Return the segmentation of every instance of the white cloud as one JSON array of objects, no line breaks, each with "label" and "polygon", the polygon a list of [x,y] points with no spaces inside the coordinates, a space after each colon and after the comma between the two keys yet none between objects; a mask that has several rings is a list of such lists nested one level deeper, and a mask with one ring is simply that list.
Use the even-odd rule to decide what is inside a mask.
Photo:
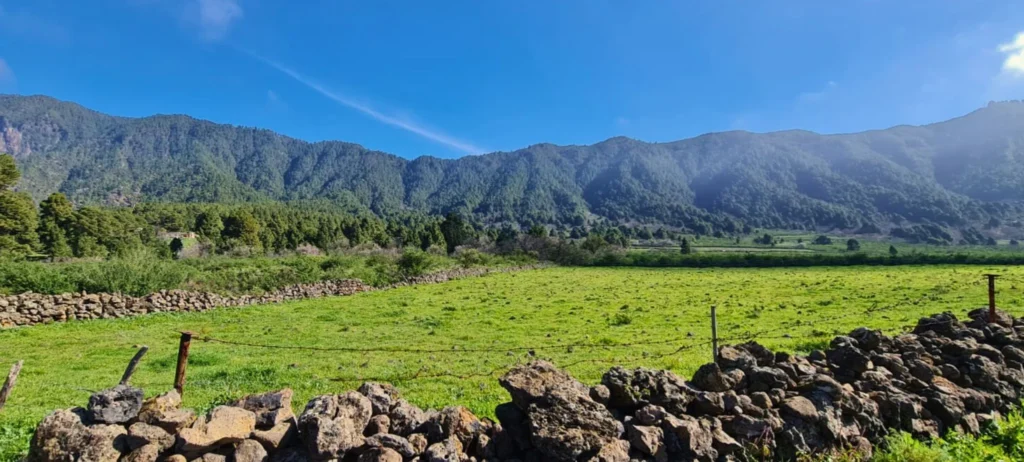
[{"label": "white cloud", "polygon": [[15,75],[10,67],[4,59],[0,58],[0,83],[9,82],[13,82],[15,79]]},{"label": "white cloud", "polygon": [[999,46],[999,51],[1005,54],[1006,56],[1003,62],[1003,69],[1018,75],[1024,75],[1024,32],[1020,32],[1015,37],[1013,41]]},{"label": "white cloud", "polygon": [[243,10],[237,0],[197,0],[197,20],[204,38],[211,40],[218,40],[226,36],[230,29],[232,24],[243,17]]},{"label": "white cloud", "polygon": [[835,81],[828,81],[824,87],[818,91],[806,92],[799,94],[797,98],[799,103],[814,103],[819,102],[826,98],[838,85]]},{"label": "white cloud", "polygon": [[424,127],[407,119],[400,117],[383,113],[366,104],[359,102],[352,98],[333,91],[303,75],[279,63],[251,52],[243,50],[242,51],[285,74],[307,87],[340,104],[360,112],[382,123],[393,126],[446,146],[468,154],[480,154],[486,151],[470,143],[438,132]]}]

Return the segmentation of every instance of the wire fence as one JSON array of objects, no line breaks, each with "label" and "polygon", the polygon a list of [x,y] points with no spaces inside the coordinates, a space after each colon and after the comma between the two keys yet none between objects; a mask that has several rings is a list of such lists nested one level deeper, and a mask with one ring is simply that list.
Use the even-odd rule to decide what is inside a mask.
[{"label": "wire fence", "polygon": [[[705,336],[693,336],[644,341],[615,342],[580,340],[533,345],[499,345],[488,347],[453,345],[428,348],[393,346],[366,347],[297,345],[225,339],[210,335],[191,335],[191,339],[199,342],[262,349],[307,351],[313,353],[402,354],[425,355],[500,354],[509,356],[509,360],[497,366],[476,372],[460,373],[452,371],[450,361],[421,366],[412,371],[376,376],[359,374],[333,377],[328,380],[339,382],[374,381],[395,383],[419,380],[445,378],[463,380],[496,376],[526,361],[546,355],[567,355],[556,362],[557,366],[568,369],[587,364],[619,365],[626,366],[640,361],[649,362],[680,355],[697,350],[706,350],[708,361],[714,357],[713,345],[736,344],[754,341],[787,341],[798,342],[819,341],[842,332],[836,326],[854,319],[884,318],[888,315],[909,307],[918,307],[929,300],[937,300],[945,295],[983,284],[984,279],[966,279],[954,285],[940,284],[912,299],[883,304],[876,303],[862,310],[847,311],[834,316],[802,319],[753,332],[749,330],[749,323],[738,322],[720,326],[721,335],[716,338]],[[919,321],[912,325],[894,327],[890,320],[883,327],[875,323],[857,323],[872,330],[894,331],[906,331],[918,326],[928,326]],[[583,351],[625,352],[625,354],[585,358],[578,358]],[[792,333],[810,326],[829,326],[834,329],[828,332],[818,329],[808,333]],[[1004,284],[1024,284],[1024,278],[1000,276]],[[673,347],[667,351],[655,354],[648,351],[657,347]],[[948,324],[949,321],[937,320],[934,324]],[[1009,311],[1007,306],[1002,306],[1002,311]]]}]

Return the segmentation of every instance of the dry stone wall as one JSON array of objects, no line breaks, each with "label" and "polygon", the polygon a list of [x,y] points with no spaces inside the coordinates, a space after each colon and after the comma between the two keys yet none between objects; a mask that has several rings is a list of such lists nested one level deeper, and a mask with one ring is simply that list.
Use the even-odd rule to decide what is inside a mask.
[{"label": "dry stone wall", "polygon": [[985,311],[975,310],[964,323],[948,313],[921,319],[913,332],[892,337],[863,327],[833,340],[828,349],[803,356],[771,351],[756,343],[721,347],[719,364],[706,364],[688,381],[669,371],[615,367],[607,372],[599,385],[587,386],[547,362],[539,361],[512,369],[498,381],[510,394],[510,401],[495,408],[497,422],[475,416],[466,407],[454,406],[437,411],[420,409],[401,398],[396,387],[368,382],[355,391],[314,397],[296,417],[292,409],[290,389],[249,396],[201,415],[180,407],[181,400],[175,391],[144,401],[142,390],[123,385],[92,395],[88,407],[54,411],[40,423],[31,444],[29,462],[84,460],[103,462],[301,462],[354,461],[361,462],[590,461],[594,462],[796,460],[801,456],[842,451],[868,458],[889,433],[902,430],[924,440],[955,430],[973,434],[1020,402],[1024,385],[1024,321],[1001,313],[991,320]]},{"label": "dry stone wall", "polygon": [[[357,280],[340,280],[288,286],[262,295],[246,295],[230,296],[213,293],[181,290],[162,291],[141,297],[104,293],[100,294],[74,293],[55,295],[28,293],[0,297],[0,328],[6,328],[75,320],[119,318],[164,312],[198,312],[223,307],[237,307],[332,296],[345,296],[379,289]],[[448,270],[413,278],[384,288],[391,288],[408,285],[438,283],[460,278],[478,276],[492,272],[500,272],[523,269],[528,267],[498,269],[478,268]]]}]

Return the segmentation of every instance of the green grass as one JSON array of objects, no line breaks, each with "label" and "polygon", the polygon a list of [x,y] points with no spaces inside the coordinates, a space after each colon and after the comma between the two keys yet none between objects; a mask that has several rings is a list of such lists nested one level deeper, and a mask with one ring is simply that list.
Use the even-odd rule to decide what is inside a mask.
[{"label": "green grass", "polygon": [[[300,408],[313,395],[352,389],[369,376],[394,382],[412,402],[427,408],[462,403],[481,415],[492,415],[494,406],[509,399],[495,379],[506,369],[533,357],[514,346],[534,347],[536,356],[553,360],[587,383],[596,383],[612,363],[670,369],[686,377],[711,358],[710,346],[695,347],[673,354],[679,347],[705,341],[710,336],[709,307],[717,304],[720,337],[739,338],[768,329],[779,329],[762,342],[770,348],[803,351],[822,347],[830,337],[862,325],[898,332],[924,315],[949,310],[960,315],[987,302],[983,272],[1001,272],[999,306],[1019,315],[1024,303],[1024,267],[944,266],[883,267],[725,269],[554,268],[488,276],[336,298],[188,314],[162,314],[129,319],[66,323],[0,331],[0,369],[24,358],[22,375],[0,419],[0,460],[25,451],[30,428],[51,409],[85,404],[91,391],[113,386],[139,344],[151,347],[132,381],[151,395],[166,391],[172,384],[179,330],[192,330],[199,335],[242,342],[334,348],[414,348],[446,351],[425,353],[312,351],[263,348],[193,341],[184,404],[202,409],[247,393],[285,387],[296,389],[295,407]],[[492,351],[456,353],[454,349],[486,349]],[[447,373],[460,377],[422,378]],[[595,346],[569,346],[580,341]]]}]

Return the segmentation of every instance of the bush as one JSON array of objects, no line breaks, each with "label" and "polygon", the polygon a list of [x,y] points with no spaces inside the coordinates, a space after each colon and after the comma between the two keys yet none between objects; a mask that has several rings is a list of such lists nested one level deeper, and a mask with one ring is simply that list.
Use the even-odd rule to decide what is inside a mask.
[{"label": "bush", "polygon": [[141,296],[161,290],[178,288],[189,279],[189,272],[186,266],[165,260],[161,260],[148,248],[136,248],[115,259],[102,263],[93,264],[82,283],[82,289],[88,292],[97,293],[101,292],[122,293],[137,296]]},{"label": "bush", "polygon": [[455,256],[456,259],[462,267],[467,268],[484,265],[486,265],[489,259],[487,255],[475,249],[458,249]]},{"label": "bush", "polygon": [[426,273],[432,265],[432,256],[426,252],[413,248],[407,248],[398,259],[396,263],[399,271],[402,276],[407,278],[420,276]]}]

